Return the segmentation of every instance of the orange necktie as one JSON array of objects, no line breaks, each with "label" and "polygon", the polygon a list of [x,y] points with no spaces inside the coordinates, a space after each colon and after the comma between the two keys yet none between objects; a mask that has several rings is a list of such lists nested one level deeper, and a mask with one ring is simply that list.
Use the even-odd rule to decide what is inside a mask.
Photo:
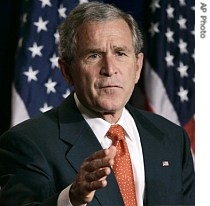
[{"label": "orange necktie", "polygon": [[131,162],[129,153],[127,145],[125,138],[124,129],[119,125],[112,125],[107,133],[107,135],[112,141],[112,145],[116,146],[117,152],[115,157],[115,161],[113,166],[113,170],[115,174],[125,205],[126,206],[135,206],[137,205],[136,198],[135,187],[133,175]]}]

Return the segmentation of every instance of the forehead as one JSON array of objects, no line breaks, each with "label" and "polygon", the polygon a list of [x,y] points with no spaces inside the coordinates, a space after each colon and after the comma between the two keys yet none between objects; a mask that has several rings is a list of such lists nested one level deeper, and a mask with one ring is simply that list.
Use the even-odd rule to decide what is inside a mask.
[{"label": "forehead", "polygon": [[116,43],[119,42],[123,42],[125,43],[132,44],[132,34],[130,29],[127,23],[122,19],[114,19],[116,20],[112,20],[101,22],[87,22],[79,26],[77,36],[78,44],[85,42],[85,44],[91,43],[96,44],[100,44],[106,41],[111,41]]}]

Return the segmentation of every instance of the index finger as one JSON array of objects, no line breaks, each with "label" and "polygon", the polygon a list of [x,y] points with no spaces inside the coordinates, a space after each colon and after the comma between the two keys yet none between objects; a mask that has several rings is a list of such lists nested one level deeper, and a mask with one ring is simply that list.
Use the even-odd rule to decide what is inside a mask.
[{"label": "index finger", "polygon": [[106,158],[110,159],[114,159],[114,158],[116,154],[116,147],[114,146],[110,146],[110,147],[106,149],[100,150],[94,153],[90,156],[86,158],[87,161],[91,161],[97,159]]}]

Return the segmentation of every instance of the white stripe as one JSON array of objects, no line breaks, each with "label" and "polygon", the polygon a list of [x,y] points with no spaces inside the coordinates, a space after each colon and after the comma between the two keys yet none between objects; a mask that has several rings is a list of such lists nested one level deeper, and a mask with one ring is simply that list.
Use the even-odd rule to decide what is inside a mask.
[{"label": "white stripe", "polygon": [[15,87],[14,86],[13,84],[12,89],[12,113],[11,122],[11,126],[13,126],[27,119],[29,119],[29,115],[25,106],[25,105],[20,96],[17,92]]},{"label": "white stripe", "polygon": [[176,111],[175,111],[173,106],[169,99],[164,86],[161,80],[157,74],[154,71],[149,64],[148,61],[145,61],[145,72],[144,70],[145,77],[144,75],[145,81],[145,89],[148,102],[154,112],[162,116],[179,125],[180,125]]}]

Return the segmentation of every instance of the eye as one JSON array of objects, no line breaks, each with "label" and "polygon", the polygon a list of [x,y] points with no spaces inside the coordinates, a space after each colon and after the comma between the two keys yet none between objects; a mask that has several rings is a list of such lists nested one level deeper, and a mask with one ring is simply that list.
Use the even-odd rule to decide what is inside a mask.
[{"label": "eye", "polygon": [[101,56],[97,53],[92,53],[94,54],[90,54],[88,57],[88,59],[92,59],[93,60],[99,58]]},{"label": "eye", "polygon": [[116,54],[116,56],[121,56],[119,57],[123,56],[127,56],[125,52],[119,51],[117,51]]}]

